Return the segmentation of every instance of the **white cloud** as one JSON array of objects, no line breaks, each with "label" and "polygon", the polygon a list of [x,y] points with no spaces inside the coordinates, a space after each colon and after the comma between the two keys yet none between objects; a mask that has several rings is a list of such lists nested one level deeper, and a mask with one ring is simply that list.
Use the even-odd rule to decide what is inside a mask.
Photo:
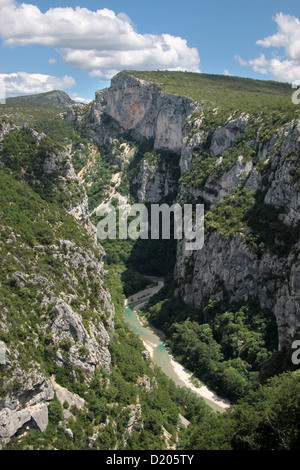
[{"label": "white cloud", "polygon": [[89,103],[94,100],[90,99],[88,99],[80,97],[77,93],[71,93],[70,95],[71,99],[72,99],[77,102],[83,103],[87,104],[85,103]]},{"label": "white cloud", "polygon": [[234,54],[234,59],[238,61],[241,64],[239,65],[246,66],[248,65],[248,62],[244,60],[237,54],[235,56]]},{"label": "white cloud", "polygon": [[271,74],[273,79],[283,81],[292,82],[300,78],[300,23],[299,19],[293,16],[280,13],[274,18],[278,28],[277,33],[257,41],[256,44],[265,48],[275,48],[271,58],[267,58],[265,54],[262,54],[258,57],[247,61],[243,60],[240,56],[236,55],[235,58],[243,66],[248,66],[252,67],[254,71],[263,74]]},{"label": "white cloud", "polygon": [[52,8],[43,14],[36,5],[24,3],[20,4],[12,0],[6,0],[0,7],[0,31],[4,44],[11,47],[38,44],[56,48],[61,54],[64,60],[77,69],[90,70],[96,76],[111,78],[111,71],[119,71],[123,69],[178,69],[199,72],[200,59],[197,49],[188,47],[185,39],[167,34],[157,35],[137,33],[133,24],[125,13],[116,14],[107,8],[93,12],[86,8],[76,7]]},{"label": "white cloud", "polygon": [[290,60],[300,60],[300,23],[299,19],[293,16],[280,13],[276,15],[275,20],[278,26],[278,31],[277,33],[262,40],[258,40],[257,44],[267,48],[274,47],[284,47],[286,56]]},{"label": "white cloud", "polygon": [[56,63],[56,59],[51,57],[49,59],[49,64],[52,65]]},{"label": "white cloud", "polygon": [[68,89],[76,85],[75,79],[69,76],[65,76],[62,78],[58,78],[53,76],[40,74],[31,74],[24,72],[16,72],[18,73],[4,74],[0,74],[0,81],[5,87],[7,97],[12,96],[16,96],[24,94],[33,94],[51,91],[55,89]]},{"label": "white cloud", "polygon": [[226,69],[223,71],[223,75],[228,76],[230,75],[229,71],[230,70]]}]

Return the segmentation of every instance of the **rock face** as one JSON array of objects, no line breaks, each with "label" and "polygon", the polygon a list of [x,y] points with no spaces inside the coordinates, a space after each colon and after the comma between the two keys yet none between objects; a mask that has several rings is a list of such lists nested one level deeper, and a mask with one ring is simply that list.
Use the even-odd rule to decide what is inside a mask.
[{"label": "rock face", "polygon": [[219,127],[213,134],[210,148],[210,153],[212,157],[216,157],[221,156],[224,151],[231,147],[237,137],[245,130],[247,123],[247,118],[243,117],[239,117],[239,118],[232,120],[223,127]]},{"label": "rock face", "polygon": [[[203,188],[197,188],[193,187],[187,188],[185,186],[181,186],[180,191],[179,198],[186,200],[186,199],[195,200],[201,198],[212,206],[232,192],[232,190],[240,184],[245,177],[249,176],[249,181],[246,186],[253,189],[257,181],[254,177],[255,173],[252,173],[253,165],[252,161],[244,161],[244,157],[241,155],[233,166],[219,178],[217,179],[213,177],[209,176]],[[220,157],[215,164],[217,167],[222,161],[222,157]]]},{"label": "rock face", "polygon": [[300,195],[299,180],[295,175],[295,170],[300,167],[296,160],[299,159],[300,139],[300,121],[295,121],[280,129],[277,137],[277,141],[281,142],[280,149],[277,153],[274,147],[275,140],[273,135],[270,143],[261,148],[261,152],[268,155],[267,161],[270,166],[268,174],[268,182],[265,202],[275,207],[284,209],[284,214],[282,219],[289,227],[295,227],[300,219]]},{"label": "rock face", "polygon": [[[68,390],[55,382],[54,377],[50,377],[51,384],[54,392],[58,400],[63,407],[67,403],[67,407],[65,406],[63,410],[64,418],[66,420],[73,416],[70,410],[73,406],[79,410],[83,410],[85,407],[85,400],[77,395],[72,393]],[[67,433],[67,428],[66,431]]]},{"label": "rock face", "polygon": [[167,163],[164,161],[158,171],[157,165],[146,160],[143,160],[140,165],[137,176],[132,181],[132,188],[137,187],[136,194],[139,201],[153,203],[157,203],[167,198],[172,200],[175,199],[178,187],[178,179],[176,179],[177,171],[176,161]]},{"label": "rock face", "polygon": [[69,214],[80,221],[83,226],[87,231],[92,238],[96,241],[96,228],[91,222],[89,216],[88,198],[86,194],[84,194],[83,198],[76,204],[74,205],[68,209]]},{"label": "rock face", "polygon": [[[242,233],[230,238],[226,238],[220,234],[215,233],[206,238],[203,249],[192,255],[184,250],[184,243],[178,244],[177,259],[175,271],[175,277],[178,285],[177,292],[187,304],[196,309],[201,309],[210,298],[220,301],[224,300],[225,296],[229,296],[229,303],[241,302],[246,303],[253,299],[257,301],[262,309],[269,309],[273,311],[276,317],[278,329],[279,342],[278,346],[280,350],[300,331],[300,300],[299,293],[300,263],[298,258],[290,262],[284,258],[279,258],[267,252],[260,259],[244,245]],[[188,271],[188,259],[192,256],[192,272]]]},{"label": "rock face", "polygon": [[45,431],[48,424],[48,409],[47,405],[54,397],[54,392],[50,382],[39,369],[39,365],[35,363],[36,370],[33,368],[26,373],[20,369],[14,370],[10,383],[17,379],[22,383],[22,387],[13,394],[6,395],[0,403],[0,438],[3,443],[7,443],[11,437],[27,428],[36,428],[43,432]]},{"label": "rock face", "polygon": [[[60,299],[58,299],[54,309],[56,317],[52,325],[51,330],[52,341],[56,344],[60,341],[68,341],[72,345],[69,350],[68,363],[75,367],[78,367],[90,373],[94,372],[97,366],[101,365],[105,369],[109,371],[110,361],[110,355],[107,348],[109,344],[110,338],[102,323],[100,323],[96,326],[91,323],[88,332],[83,323],[82,316],[74,311],[68,304]],[[58,350],[56,354],[55,359],[58,365],[64,366],[66,362],[63,352]]]},{"label": "rock face", "polygon": [[[276,317],[279,341],[278,347],[281,351],[291,340],[300,334],[300,315],[299,274],[300,270],[299,243],[300,183],[294,176],[299,152],[300,130],[300,121],[293,121],[277,130],[270,140],[259,145],[255,160],[247,161],[241,155],[230,169],[216,178],[208,177],[202,188],[180,186],[179,200],[203,201],[211,208],[240,186],[260,192],[263,196],[262,204],[280,211],[279,219],[284,223],[286,232],[294,233],[295,242],[285,255],[276,255],[268,248],[260,255],[250,250],[245,241],[245,233],[237,233],[227,237],[216,232],[206,232],[203,250],[192,254],[184,250],[184,243],[179,243],[176,257],[175,276],[177,284],[177,294],[181,296],[188,305],[202,310],[209,298],[220,300],[228,297],[230,302],[246,302],[251,299],[257,301],[261,308],[269,308]],[[209,151],[216,160],[216,166],[222,163],[222,154],[234,141],[234,137],[243,134],[247,120],[236,120],[213,134]],[[195,133],[192,139],[185,138],[180,165],[182,169],[189,170],[192,164],[194,152],[200,150],[203,140],[203,132],[199,131],[195,122]],[[255,165],[257,161],[263,162],[261,172]]]},{"label": "rock face", "polygon": [[139,140],[145,139],[154,141],[154,148],[161,149],[167,149],[174,152],[178,152],[182,144],[182,130],[186,119],[196,107],[192,100],[182,96],[172,95],[163,92],[159,86],[141,80],[122,72],[122,73],[115,76],[112,80],[110,89],[106,93],[104,97],[106,101],[105,113],[118,123],[122,132],[128,131]]},{"label": "rock face", "polygon": [[88,135],[101,145],[108,145],[112,138],[123,134],[140,141],[153,141],[155,149],[164,149],[174,152],[179,152],[182,144],[182,133],[185,120],[196,108],[196,104],[189,98],[170,94],[162,92],[161,87],[141,80],[130,75],[125,72],[121,72],[112,79],[110,88],[105,91],[96,93],[96,98],[88,118],[89,123],[87,129]]}]

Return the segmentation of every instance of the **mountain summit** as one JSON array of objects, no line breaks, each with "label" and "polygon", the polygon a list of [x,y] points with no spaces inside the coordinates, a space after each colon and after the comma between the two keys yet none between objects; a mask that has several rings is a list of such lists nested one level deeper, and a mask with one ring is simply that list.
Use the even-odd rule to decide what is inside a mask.
[{"label": "mountain summit", "polygon": [[73,101],[68,94],[62,91],[58,90],[54,90],[49,92],[37,94],[20,96],[16,97],[9,98],[6,100],[8,104],[26,104],[30,105],[51,107],[63,109],[67,110],[77,102]]}]

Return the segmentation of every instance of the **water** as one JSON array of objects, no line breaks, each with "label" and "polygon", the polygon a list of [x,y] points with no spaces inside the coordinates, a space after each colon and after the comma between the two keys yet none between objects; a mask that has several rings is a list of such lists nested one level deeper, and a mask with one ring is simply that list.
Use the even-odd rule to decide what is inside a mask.
[{"label": "water", "polygon": [[138,320],[135,312],[130,308],[126,308],[125,312],[125,316],[131,328],[139,335],[142,340],[153,348],[153,362],[162,369],[162,370],[168,377],[172,378],[177,385],[183,386],[184,384],[182,380],[177,376],[171,363],[171,357],[166,346],[160,337],[156,334],[149,328],[142,326]]},{"label": "water", "polygon": [[[174,381],[176,385],[183,387],[190,388],[178,375],[175,370],[172,363],[172,358],[167,347],[165,345],[163,339],[158,336],[151,328],[142,325],[132,308],[136,307],[141,301],[136,301],[129,304],[125,309],[125,318],[132,330],[138,334],[142,341],[152,348],[151,354],[152,360],[166,375]],[[216,411],[224,411],[221,406],[208,399],[204,398],[207,404]],[[199,381],[200,387],[202,383]],[[143,302],[146,301],[144,297]]]}]

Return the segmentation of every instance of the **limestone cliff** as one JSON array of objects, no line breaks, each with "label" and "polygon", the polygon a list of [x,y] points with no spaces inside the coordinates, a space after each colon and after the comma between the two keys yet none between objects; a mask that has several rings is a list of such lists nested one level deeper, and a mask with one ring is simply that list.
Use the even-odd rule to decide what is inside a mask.
[{"label": "limestone cliff", "polygon": [[179,152],[182,144],[182,132],[185,121],[195,108],[195,105],[191,99],[162,92],[161,88],[158,86],[133,77],[123,72],[112,79],[111,86],[103,97],[106,102],[104,113],[119,124],[121,133],[128,132],[133,137],[139,140],[153,140],[155,149],[166,149],[175,152]]},{"label": "limestone cliff", "polygon": [[[86,115],[86,133],[100,145],[109,145],[114,137],[123,135],[141,142],[146,141],[152,141],[154,149],[164,149],[176,153],[180,152],[183,136],[183,129],[186,119],[194,111],[197,106],[190,98],[164,93],[161,87],[136,78],[125,72],[121,72],[112,79],[110,88],[96,92],[96,98]],[[79,115],[75,118],[80,120]]]}]

